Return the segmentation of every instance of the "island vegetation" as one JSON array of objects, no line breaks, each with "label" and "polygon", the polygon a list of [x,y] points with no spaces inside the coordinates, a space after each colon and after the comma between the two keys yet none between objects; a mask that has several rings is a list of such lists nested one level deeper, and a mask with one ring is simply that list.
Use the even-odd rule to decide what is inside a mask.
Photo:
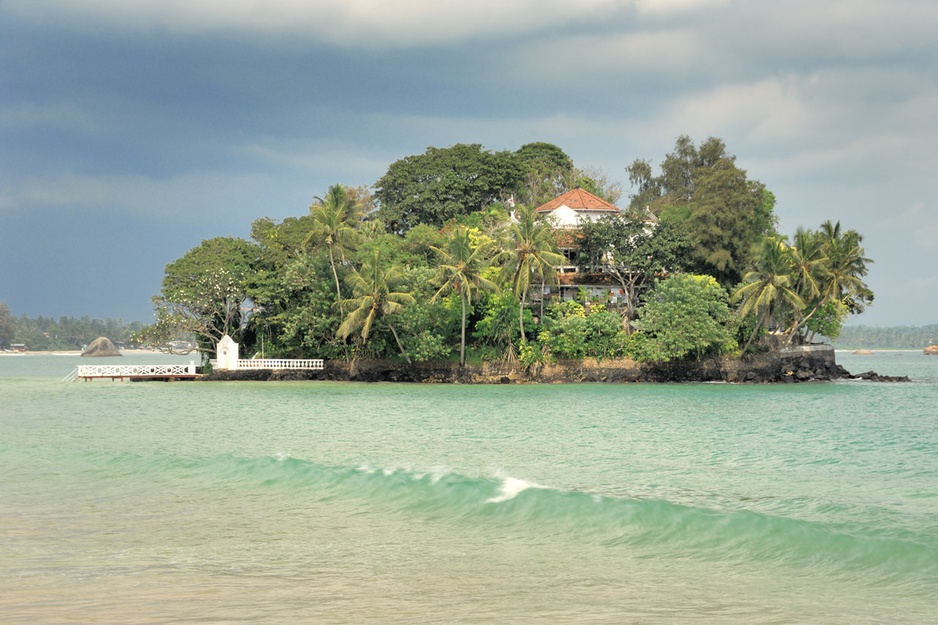
[{"label": "island vegetation", "polygon": [[194,336],[208,355],[226,333],[242,344],[242,353],[346,360],[377,359],[406,363],[503,361],[528,369],[554,360],[626,358],[641,362],[661,362],[750,353],[776,346],[837,337],[848,315],[860,313],[874,298],[864,280],[870,263],[858,232],[828,221],[786,237],[778,233],[774,195],[739,166],[722,141],[711,137],[699,145],[683,135],[659,165],[637,159],[626,169],[633,192],[622,210],[563,229],[535,209],[560,194],[578,187],[611,204],[621,200],[621,188],[600,172],[578,168],[558,146],[534,142],[514,151],[491,152],[476,144],[436,148],[395,161],[372,187],[331,186],[314,199],[307,213],[279,221],[261,217],[252,223],[250,240],[227,237],[206,240],[166,266],[161,292],[154,299],[157,322],[141,330],[144,341],[165,344],[178,337]]},{"label": "island vegetation", "polygon": [[9,350],[16,344],[30,351],[70,351],[81,350],[97,338],[104,336],[122,346],[137,346],[137,337],[145,325],[138,321],[127,323],[120,319],[94,319],[84,316],[79,318],[67,316],[56,318],[41,316],[33,318],[25,315],[15,316],[6,303],[0,301],[0,349]]}]

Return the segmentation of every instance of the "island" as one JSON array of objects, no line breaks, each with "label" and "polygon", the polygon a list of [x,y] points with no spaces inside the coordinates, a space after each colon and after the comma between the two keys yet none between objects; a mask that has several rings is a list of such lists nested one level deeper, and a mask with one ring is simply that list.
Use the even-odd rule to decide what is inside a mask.
[{"label": "island", "polygon": [[301,214],[278,222],[264,217],[253,222],[250,240],[231,237],[210,238],[166,266],[161,291],[154,299],[157,322],[141,330],[140,339],[155,345],[194,340],[209,362],[223,336],[233,336],[247,357],[323,359],[323,370],[301,374],[332,379],[485,382],[524,381],[793,381],[844,377],[824,339],[835,339],[848,316],[861,313],[874,297],[864,280],[870,265],[859,233],[828,220],[815,229],[799,227],[789,236],[779,232],[773,193],[742,170],[721,140],[711,137],[699,145],[682,135],[658,168],[639,158],[625,168],[634,193],[620,207],[621,187],[599,171],[578,168],[563,150],[549,143],[530,143],[514,151],[492,152],[475,143],[434,149],[398,160],[371,186],[332,185]]}]

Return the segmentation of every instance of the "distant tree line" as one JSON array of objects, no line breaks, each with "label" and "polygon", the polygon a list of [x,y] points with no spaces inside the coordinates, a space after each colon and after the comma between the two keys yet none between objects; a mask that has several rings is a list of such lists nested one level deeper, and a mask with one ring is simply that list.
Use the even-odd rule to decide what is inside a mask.
[{"label": "distant tree line", "polygon": [[833,343],[835,347],[846,349],[876,348],[885,349],[923,349],[931,344],[938,344],[938,323],[917,327],[904,326],[886,327],[879,327],[859,325],[855,326],[847,326],[842,329],[839,336]]},{"label": "distant tree line", "polygon": [[139,322],[125,323],[119,319],[92,319],[87,316],[76,318],[66,316],[55,318],[41,316],[34,318],[25,316],[15,317],[11,312],[7,304],[0,302],[0,348],[9,350],[12,344],[25,344],[30,351],[69,350],[80,350],[96,338],[103,336],[117,342],[133,344],[135,335],[140,333],[145,325]]},{"label": "distant tree line", "polygon": [[[225,237],[207,240],[167,265],[160,294],[153,298],[158,322],[143,330],[144,341],[165,343],[182,335],[195,335],[207,354],[225,333],[236,338],[245,353],[334,359],[385,358],[407,362],[452,359],[459,362],[503,359],[535,368],[553,359],[592,357],[663,361],[760,350],[769,332],[782,344],[837,335],[848,315],[861,312],[874,296],[862,279],[869,269],[860,234],[827,221],[816,230],[800,228],[791,240],[777,233],[773,194],[739,168],[721,140],[710,138],[698,147],[687,137],[680,137],[657,171],[647,161],[637,160],[626,169],[634,190],[625,214],[580,223],[577,229],[561,231],[535,213],[535,207],[576,186],[615,203],[622,192],[600,172],[578,168],[559,147],[544,143],[528,144],[513,152],[491,152],[476,144],[437,148],[396,161],[371,189],[334,185],[312,201],[307,214],[276,222],[265,217],[252,223],[251,240]],[[562,243],[584,275],[601,274],[618,284],[620,297],[593,297],[586,291],[573,302],[544,298],[557,282],[557,268],[572,261],[559,253]]]}]

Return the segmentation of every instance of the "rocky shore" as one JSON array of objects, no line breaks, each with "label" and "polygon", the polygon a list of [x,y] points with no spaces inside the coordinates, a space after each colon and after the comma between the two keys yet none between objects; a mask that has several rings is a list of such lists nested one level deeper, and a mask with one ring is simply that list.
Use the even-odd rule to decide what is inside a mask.
[{"label": "rocky shore", "polygon": [[261,370],[212,371],[201,379],[212,381],[246,380],[263,381],[298,380],[319,380],[385,382],[496,384],[523,383],[581,383],[585,382],[630,383],[716,382],[739,383],[795,383],[852,379],[887,382],[909,381],[907,377],[881,376],[872,371],[853,375],[835,362],[834,350],[826,345],[784,349],[743,359],[721,358],[703,360],[648,364],[627,360],[593,360],[561,361],[530,369],[494,363],[461,367],[451,363],[422,363],[409,365],[383,361],[359,361],[352,372],[349,363],[328,360],[321,371]]}]

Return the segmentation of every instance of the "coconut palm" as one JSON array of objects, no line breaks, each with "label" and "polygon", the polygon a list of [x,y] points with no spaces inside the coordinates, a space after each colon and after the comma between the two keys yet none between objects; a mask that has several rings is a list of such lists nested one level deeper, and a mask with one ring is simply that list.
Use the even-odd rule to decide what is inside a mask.
[{"label": "coconut palm", "polygon": [[521,205],[507,231],[506,250],[499,255],[499,260],[503,263],[501,276],[504,282],[511,285],[513,294],[519,302],[519,325],[523,342],[524,339],[523,312],[532,278],[539,278],[543,281],[554,280],[556,268],[565,262],[564,256],[554,251],[554,232],[549,222],[537,220],[534,209]]},{"label": "coconut palm", "polygon": [[794,336],[821,307],[825,301],[822,295],[820,285],[828,270],[828,263],[823,238],[820,233],[798,227],[794,236],[792,245],[785,248],[791,264],[792,286],[806,304],[804,308],[795,312],[788,335],[788,343]]},{"label": "coconut palm", "polygon": [[867,264],[872,263],[871,259],[864,257],[865,251],[861,245],[863,236],[853,230],[842,232],[840,222],[832,224],[829,220],[821,224],[821,231],[828,260],[822,291],[825,299],[844,302],[851,312],[861,312],[866,304],[872,299],[872,293],[862,279],[868,272]]},{"label": "coconut palm", "polygon": [[[389,316],[399,311],[406,305],[414,302],[414,298],[408,293],[396,290],[402,283],[404,276],[403,268],[398,265],[390,265],[381,257],[380,249],[375,249],[372,255],[366,259],[360,270],[353,269],[346,279],[354,297],[336,302],[341,306],[345,304],[353,308],[337,330],[337,335],[344,340],[354,333],[358,333],[361,349],[365,346],[377,319]],[[392,324],[388,320],[388,325],[405,360],[410,364],[410,360]]]},{"label": "coconut palm", "polygon": [[743,351],[748,349],[760,329],[768,327],[769,321],[783,305],[789,305],[797,311],[803,309],[805,303],[793,288],[791,276],[792,271],[791,258],[783,241],[770,237],[764,241],[757,269],[749,272],[743,277],[743,284],[734,292],[733,299],[740,301],[739,316],[744,317],[751,313],[759,314],[759,321],[745,345]]},{"label": "coconut palm", "polygon": [[439,255],[438,280],[443,284],[430,301],[434,301],[447,291],[459,293],[461,302],[461,325],[460,366],[465,366],[466,322],[467,308],[471,303],[473,293],[481,289],[492,290],[496,288],[494,283],[481,275],[488,265],[486,256],[489,248],[484,243],[473,247],[469,229],[464,226],[458,226],[448,238],[444,248],[431,248]]},{"label": "coconut palm", "polygon": [[356,249],[361,240],[357,227],[361,218],[360,209],[350,196],[347,187],[338,183],[328,188],[325,198],[315,197],[316,202],[309,207],[314,226],[306,240],[307,244],[312,243],[315,247],[326,246],[336,287],[337,301],[342,302],[341,288],[336,266],[336,256],[343,262],[345,258],[345,253]]}]

